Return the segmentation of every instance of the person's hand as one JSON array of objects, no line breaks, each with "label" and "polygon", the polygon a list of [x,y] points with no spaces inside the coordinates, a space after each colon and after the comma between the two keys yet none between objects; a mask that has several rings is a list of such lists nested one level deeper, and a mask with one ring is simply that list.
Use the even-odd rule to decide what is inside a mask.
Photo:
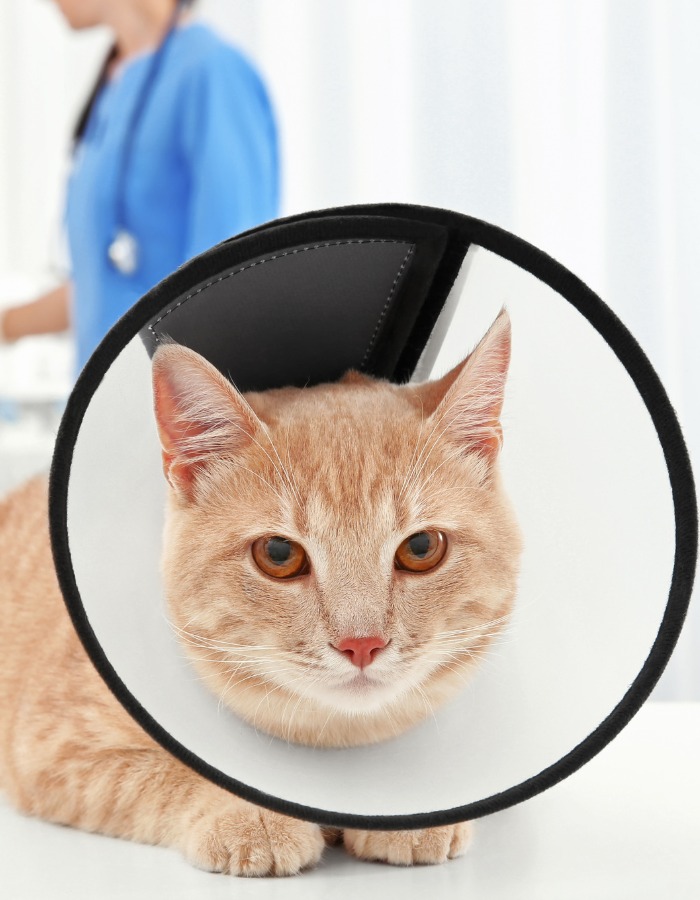
[{"label": "person's hand", "polygon": [[10,343],[25,336],[61,332],[66,330],[70,325],[69,304],[70,284],[65,282],[30,302],[0,310],[0,345]]}]

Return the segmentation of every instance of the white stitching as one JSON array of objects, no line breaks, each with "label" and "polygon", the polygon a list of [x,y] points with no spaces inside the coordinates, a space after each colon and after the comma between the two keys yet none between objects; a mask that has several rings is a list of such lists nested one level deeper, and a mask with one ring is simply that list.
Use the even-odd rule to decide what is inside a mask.
[{"label": "white stitching", "polygon": [[402,274],[407,264],[415,249],[415,245],[410,245],[395,278],[384,306],[377,321],[375,328],[360,365],[360,369],[364,369],[371,351],[373,348],[382,323],[388,311],[391,302]]},{"label": "white stitching", "polygon": [[360,367],[363,368],[374,344],[382,322],[387,312],[401,275],[408,261],[414,250],[414,244],[394,239],[353,239],[333,241],[293,249],[255,261],[207,283],[191,293],[161,314],[155,321],[147,326],[157,346],[160,341],[160,337],[155,331],[155,327],[171,313],[212,286],[258,265],[302,252],[349,244],[388,243],[408,245],[409,249],[398,271],[391,288],[386,302],[381,312]]}]

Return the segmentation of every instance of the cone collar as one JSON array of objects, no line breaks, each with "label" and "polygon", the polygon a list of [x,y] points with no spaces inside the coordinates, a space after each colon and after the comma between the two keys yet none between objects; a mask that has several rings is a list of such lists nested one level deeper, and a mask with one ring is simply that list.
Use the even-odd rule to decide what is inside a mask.
[{"label": "cone collar", "polygon": [[[628,331],[605,304],[571,272],[531,245],[489,224],[448,211],[404,205],[346,207],[276,221],[219,245],[188,263],[144,296],[110,331],[86,365],[69,400],[57,440],[50,481],[50,530],[58,578],[75,627],[96,668],[124,707],[156,741],[207,779],[257,804],[324,824],[368,828],[418,828],[471,819],[519,803],[563,779],[595,755],[622,729],[648,696],[673,650],[689,603],[697,550],[697,512],[691,469],[677,419],[654,369]],[[525,552],[512,626],[460,696],[415,729],[383,744],[339,751],[300,747],[258,733],[219,705],[198,680],[166,622],[159,566],[165,492],[152,407],[149,356],[166,335],[199,351],[244,390],[336,381],[349,367],[398,382],[445,372],[474,346],[505,302],[513,321],[513,357],[504,410],[503,475],[524,532]]]}]

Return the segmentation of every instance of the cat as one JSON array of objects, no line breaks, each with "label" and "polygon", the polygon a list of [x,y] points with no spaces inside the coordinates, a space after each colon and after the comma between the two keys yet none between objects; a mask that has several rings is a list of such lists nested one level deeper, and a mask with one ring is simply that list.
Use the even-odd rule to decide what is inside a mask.
[{"label": "cat", "polygon": [[[504,310],[469,357],[436,382],[397,385],[352,372],[337,383],[243,394],[192,349],[164,343],[153,358],[154,409],[168,491],[162,570],[169,617],[197,673],[233,711],[259,729],[284,739],[317,746],[352,746],[390,739],[419,722],[458,692],[480,656],[508,619],[515,595],[522,541],[499,471],[500,418],[510,353],[510,321]],[[71,625],[55,579],[48,538],[46,480],[37,477],[0,504],[0,786],[19,810],[56,822],[137,841],[177,847],[197,867],[239,875],[289,875],[317,864],[326,843],[341,841],[354,856],[399,864],[437,863],[462,854],[470,841],[470,822],[399,833],[328,829],[257,807],[204,780],[157,745],[126,713],[92,667]]]}]

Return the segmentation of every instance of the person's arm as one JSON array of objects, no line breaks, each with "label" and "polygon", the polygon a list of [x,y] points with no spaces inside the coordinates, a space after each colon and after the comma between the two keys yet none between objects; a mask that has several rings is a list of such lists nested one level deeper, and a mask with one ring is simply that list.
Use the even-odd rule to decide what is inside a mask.
[{"label": "person's arm", "polygon": [[66,331],[70,323],[70,282],[67,281],[33,301],[0,311],[0,342],[11,342],[26,336]]}]

